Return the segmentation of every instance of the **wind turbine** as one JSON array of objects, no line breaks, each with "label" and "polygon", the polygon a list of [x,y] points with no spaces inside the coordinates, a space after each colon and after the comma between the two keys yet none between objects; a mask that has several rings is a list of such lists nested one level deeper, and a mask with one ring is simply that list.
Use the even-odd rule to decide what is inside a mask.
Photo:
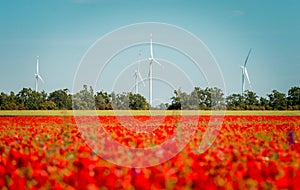
[{"label": "wind turbine", "polygon": [[246,58],[245,61],[244,65],[240,66],[242,70],[242,95],[243,95],[245,87],[245,77],[246,77],[250,87],[251,89],[251,84],[247,70],[246,65],[250,54],[252,49],[250,47],[250,49]]},{"label": "wind turbine", "polygon": [[141,51],[139,51],[139,62],[136,70],[135,71],[134,75],[135,79],[135,93],[138,94],[139,80],[140,79],[144,85],[145,87],[145,84],[140,73],[139,69],[140,61]]},{"label": "wind turbine", "polygon": [[154,57],[153,54],[152,39],[152,33],[150,33],[150,57],[148,58],[149,62],[149,103],[151,107],[152,105],[152,63],[154,62],[161,66],[161,62],[160,64]]},{"label": "wind turbine", "polygon": [[35,91],[38,92],[38,82],[39,78],[44,84],[44,81],[40,75],[39,72],[39,56],[37,56],[36,68],[35,79],[36,77],[36,82]]}]

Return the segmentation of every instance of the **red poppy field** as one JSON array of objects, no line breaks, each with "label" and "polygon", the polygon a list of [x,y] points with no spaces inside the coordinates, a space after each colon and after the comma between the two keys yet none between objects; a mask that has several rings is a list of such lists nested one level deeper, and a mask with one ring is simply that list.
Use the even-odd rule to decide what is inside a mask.
[{"label": "red poppy field", "polygon": [[[193,116],[152,116],[162,122],[157,126],[152,126],[148,124],[142,127],[152,129],[146,133],[136,133],[122,125],[119,120],[131,122],[129,116],[100,116],[96,118],[100,120],[107,134],[121,145],[136,148],[143,148],[158,145],[172,138],[178,127],[178,120],[184,128],[180,134],[185,139],[190,139],[179,153],[167,161],[154,166],[142,168],[133,168],[120,166],[107,161],[96,154],[86,143],[82,136],[85,131],[78,129],[74,116],[0,116],[0,186],[4,189],[300,189],[300,146],[296,139],[300,137],[300,116],[225,116],[221,128],[213,144],[203,154],[197,150],[209,123],[210,117],[206,116],[197,117]],[[121,152],[113,147],[107,147],[109,151],[105,152],[112,157],[120,157]],[[133,116],[137,121],[144,122],[149,121],[149,116]],[[81,120],[89,125],[93,117],[82,116]],[[193,122],[197,124],[194,132],[189,131],[189,125]],[[156,153],[158,157],[168,156],[169,151]],[[146,157],[140,156],[139,162],[147,162]],[[97,125],[85,130],[97,130]],[[101,138],[96,140],[106,141],[105,137]],[[167,147],[171,149],[175,147]]]}]

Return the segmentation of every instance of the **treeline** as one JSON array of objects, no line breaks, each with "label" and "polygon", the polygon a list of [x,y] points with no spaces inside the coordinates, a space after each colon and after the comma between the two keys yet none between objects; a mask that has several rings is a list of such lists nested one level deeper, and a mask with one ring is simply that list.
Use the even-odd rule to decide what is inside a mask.
[{"label": "treeline", "polygon": [[54,109],[71,110],[72,108],[72,97],[69,93],[68,89],[59,90],[52,92],[48,95],[45,91],[40,92],[36,92],[30,88],[23,88],[21,91],[16,94],[12,92],[8,95],[2,92],[0,96],[0,109],[3,110],[56,110]]},{"label": "treeline", "polygon": [[226,97],[224,95],[221,89],[215,87],[202,89],[198,87],[195,87],[192,92],[188,93],[179,89],[174,91],[174,96],[170,97],[171,103],[163,103],[155,107],[150,107],[150,106],[145,97],[139,94],[130,93],[125,93],[117,94],[113,92],[109,93],[102,91],[95,93],[91,87],[84,85],[82,90],[72,95],[70,93],[68,89],[57,90],[48,94],[44,91],[40,92],[36,92],[30,88],[24,88],[16,94],[12,91],[10,94],[0,93],[0,110],[72,110],[70,109],[83,110],[95,109],[100,110],[113,110],[111,109],[126,110],[130,109],[133,110],[161,109],[177,110],[179,109],[186,110],[194,110],[198,109],[205,110],[217,109],[240,110],[300,110],[300,87],[292,87],[289,89],[287,94],[274,90],[265,97],[260,97],[254,92],[250,91],[246,91],[242,94],[232,94]]},{"label": "treeline", "polygon": [[102,91],[95,94],[91,86],[89,89],[85,84],[82,90],[72,95],[70,93],[68,89],[57,90],[48,94],[44,91],[40,92],[36,92],[30,88],[23,88],[20,92],[16,94],[11,91],[9,95],[2,92],[0,95],[0,110],[70,110],[74,109],[79,110],[86,110],[93,109],[104,110],[121,109],[144,110],[149,109],[149,105],[144,97],[139,94],[128,93],[116,94],[114,92],[110,94]]},{"label": "treeline", "polygon": [[284,93],[274,90],[269,94],[267,94],[267,97],[259,97],[255,92],[246,90],[243,94],[231,94],[225,98],[223,93],[220,89],[216,88],[210,88],[202,89],[196,86],[193,91],[189,94],[180,90],[175,90],[174,93],[175,95],[170,99],[172,100],[171,105],[168,106],[168,109],[181,109],[185,110],[202,109],[208,110],[213,109],[243,110],[300,110],[300,87],[291,87],[288,91],[288,96]]}]

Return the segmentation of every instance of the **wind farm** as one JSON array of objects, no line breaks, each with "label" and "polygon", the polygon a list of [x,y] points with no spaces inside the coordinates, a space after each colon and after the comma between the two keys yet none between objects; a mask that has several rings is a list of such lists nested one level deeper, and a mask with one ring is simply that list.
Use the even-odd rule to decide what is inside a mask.
[{"label": "wind farm", "polygon": [[[271,96],[277,96],[275,93],[268,95],[270,100],[257,96],[256,93],[251,91],[252,87],[248,71],[249,62],[252,51],[252,48],[249,49],[246,57],[242,65],[240,66],[241,70],[241,77],[242,81],[241,86],[240,100],[235,99],[236,94],[232,94],[225,97],[218,88],[204,88],[196,87],[190,92],[184,92],[179,89],[174,91],[174,96],[169,98],[173,101],[161,104],[153,105],[153,93],[157,88],[156,83],[152,83],[156,73],[153,74],[153,67],[156,66],[161,70],[162,64],[156,56],[154,52],[158,52],[158,54],[163,55],[160,51],[159,53],[160,48],[155,48],[155,42],[153,42],[153,33],[149,32],[149,41],[143,44],[140,48],[147,48],[146,55],[149,53],[143,60],[141,53],[141,49],[139,49],[137,59],[134,63],[134,67],[127,67],[134,69],[133,73],[134,91],[135,94],[139,94],[142,99],[137,100],[139,101],[131,104],[146,104],[137,108],[137,105],[131,106],[130,109],[189,109],[212,109],[212,104],[209,99],[198,100],[202,106],[196,105],[191,105],[191,99],[195,98],[193,94],[197,94],[198,98],[207,96],[207,94],[212,94],[219,98],[210,97],[221,103],[217,109],[226,109],[233,110],[231,109],[245,110],[249,109],[254,110],[265,110],[280,109],[284,110],[288,109],[288,105],[284,104],[290,97],[284,98],[285,94],[280,94],[283,98],[280,100],[281,104],[272,106],[267,101],[271,101]],[[119,100],[121,104],[126,104],[121,98],[120,94],[116,94],[119,99],[111,99],[113,92],[109,92],[101,91],[101,94],[95,98],[105,99],[105,102],[97,105],[95,109],[112,109],[111,105],[116,104]],[[39,84],[44,81],[40,72],[40,63],[39,56],[36,57],[35,80],[35,91],[39,93]],[[80,102],[73,102],[77,110],[78,109],[92,109],[93,106],[86,107],[78,105],[84,105]],[[249,105],[245,104],[245,101],[256,102],[255,105]],[[144,87],[148,86],[149,92],[145,91],[145,88],[140,89],[141,83]],[[124,91],[123,95],[130,99],[131,95]],[[140,70],[141,64],[145,68],[142,74]],[[46,109],[57,109],[53,103],[52,107]],[[74,97],[79,96],[80,92],[73,94]],[[185,97],[183,97],[177,92],[185,93]],[[115,109],[124,109],[124,107],[115,107]],[[290,109],[294,109],[298,106],[293,105]],[[102,93],[106,93],[107,97],[103,97]],[[148,75],[144,74],[147,67]],[[148,98],[143,97],[148,93]],[[69,101],[72,101],[71,96],[69,96]],[[255,65],[252,61],[250,66]],[[92,101],[87,104],[92,105]],[[70,106],[61,106],[66,107],[70,108]],[[146,77],[142,77],[143,73]],[[247,86],[249,90],[245,90]],[[42,106],[34,106],[37,108]],[[90,95],[94,97],[94,94]],[[238,101],[242,100],[242,102]]]},{"label": "wind farm", "polygon": [[[73,109],[79,109],[83,110],[90,109],[95,109],[99,110],[106,109],[112,109],[112,105],[119,105],[114,107],[114,109],[159,109],[164,110],[168,109],[172,110],[181,109],[191,110],[200,109],[214,109],[245,110],[274,110],[279,109],[283,110],[292,109],[297,109],[297,104],[296,102],[289,105],[287,103],[290,99],[294,99],[294,97],[287,96],[283,93],[275,91],[268,95],[268,99],[258,96],[255,92],[251,91],[252,87],[248,71],[249,62],[252,51],[252,48],[249,49],[246,57],[241,68],[241,94],[229,94],[226,98],[222,91],[216,87],[209,87],[203,88],[195,86],[190,92],[185,92],[180,89],[174,89],[174,96],[168,98],[172,101],[154,105],[153,102],[153,91],[162,91],[161,88],[158,90],[157,83],[152,82],[157,72],[153,73],[153,68],[156,66],[162,71],[162,64],[156,56],[154,52],[158,52],[159,55],[164,55],[161,51],[160,53],[161,48],[156,48],[152,33],[151,31],[147,42],[143,42],[141,46],[135,48],[145,48],[147,53],[145,55],[142,59],[141,49],[139,49],[137,59],[131,67],[125,67],[125,70],[130,68],[134,80],[130,80],[134,85],[134,89],[132,86],[127,89],[130,91],[124,91],[120,93],[112,91],[113,92],[107,92],[103,90],[99,93],[88,95],[98,100],[105,99],[94,106],[94,102],[92,100],[86,104],[82,104],[85,100],[81,97],[92,92],[93,90],[91,86],[92,91],[88,92],[86,85],[83,90],[74,94],[66,94],[67,90],[63,92],[64,96],[67,96],[68,102],[72,102],[72,98],[77,100],[73,102]],[[43,96],[43,101],[37,105],[34,103],[28,103],[25,109],[56,109],[65,108],[72,109],[72,105],[60,105],[62,100],[56,100],[51,97],[51,94],[60,93],[56,91],[49,94],[49,97],[42,95],[43,90],[40,95]],[[39,56],[36,57],[35,74],[35,91],[39,92],[40,88],[39,85],[44,82],[42,75],[40,72],[40,61]],[[125,99],[133,99],[132,94],[128,93],[134,90],[134,94],[139,95],[135,102],[126,102]],[[271,98],[279,95],[281,97],[275,105],[271,104]],[[168,71],[172,71],[169,68],[164,72],[160,72],[160,78],[164,76],[163,74],[172,74]],[[292,87],[289,92],[289,94],[296,94],[291,91],[298,91],[297,87]],[[214,103],[211,100],[218,102],[218,107],[213,108]],[[48,104],[50,99],[52,104],[51,104],[46,108],[44,104]],[[142,83],[144,87],[148,87],[149,91],[144,88],[140,89]],[[20,92],[16,96],[23,96],[24,92]],[[252,60],[250,66],[255,65],[255,64]],[[252,105],[245,102],[255,102]],[[21,91],[29,91],[26,88]],[[141,65],[143,68],[143,72],[141,72]],[[128,77],[125,73],[124,78]],[[149,75],[145,75],[147,71]],[[245,90],[247,86],[249,90]],[[26,104],[25,102],[20,105]],[[120,79],[123,80],[122,76]]]}]

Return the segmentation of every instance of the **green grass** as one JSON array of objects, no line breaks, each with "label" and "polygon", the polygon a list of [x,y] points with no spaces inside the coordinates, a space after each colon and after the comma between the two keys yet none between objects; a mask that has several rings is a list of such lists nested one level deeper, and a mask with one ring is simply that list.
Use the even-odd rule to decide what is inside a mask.
[{"label": "green grass", "polygon": [[93,110],[85,111],[81,110],[77,111],[69,110],[15,110],[11,111],[5,110],[0,110],[0,116],[69,116],[78,115],[101,115],[105,116],[122,115],[211,115],[212,113],[215,115],[222,115],[226,112],[226,115],[268,115],[277,116],[275,115],[282,116],[300,116],[300,111],[243,111],[234,111],[230,110],[226,111],[217,111],[199,110],[201,111],[193,110],[182,110],[184,111],[176,110],[167,110],[169,111],[161,110],[132,110],[99,110],[95,111]]}]

